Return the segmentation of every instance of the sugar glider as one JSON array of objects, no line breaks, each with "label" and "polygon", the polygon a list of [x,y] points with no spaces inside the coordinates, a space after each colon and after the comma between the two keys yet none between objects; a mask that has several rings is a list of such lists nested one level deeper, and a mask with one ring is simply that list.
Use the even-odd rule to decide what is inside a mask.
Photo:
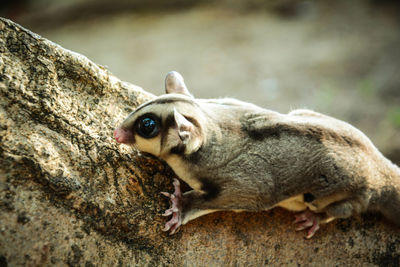
[{"label": "sugar glider", "polygon": [[149,153],[167,162],[179,178],[186,182],[193,189],[187,192],[181,192],[179,180],[174,178],[175,193],[162,193],[171,199],[172,205],[163,215],[173,217],[166,224],[164,230],[173,233],[183,224],[202,215],[221,210],[248,211],[263,211],[278,206],[297,212],[295,222],[298,230],[308,229],[307,237],[311,238],[319,228],[319,224],[329,222],[336,218],[346,218],[354,214],[370,211],[380,212],[388,219],[400,226],[400,168],[385,158],[362,132],[347,123],[313,111],[302,109],[283,114],[262,108],[252,104],[232,99],[196,99],[189,92],[181,75],[176,72],[169,72],[165,80],[166,94],[141,105],[115,130],[114,135],[117,142],[133,146],[143,152]]}]

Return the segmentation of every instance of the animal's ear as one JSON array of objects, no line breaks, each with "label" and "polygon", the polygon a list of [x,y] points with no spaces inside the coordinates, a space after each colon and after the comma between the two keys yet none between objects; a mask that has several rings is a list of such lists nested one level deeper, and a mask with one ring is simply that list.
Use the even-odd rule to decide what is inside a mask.
[{"label": "animal's ear", "polygon": [[195,126],[189,121],[181,114],[174,108],[174,118],[177,126],[178,134],[179,138],[181,139],[182,143],[186,145],[195,129]]},{"label": "animal's ear", "polygon": [[189,154],[197,151],[200,147],[202,143],[202,138],[201,133],[199,128],[187,119],[174,108],[174,119],[177,126],[172,128],[172,131],[176,132],[170,136],[176,136],[176,140],[171,142],[171,145],[173,145],[171,152],[176,153],[182,153]]},{"label": "animal's ear", "polygon": [[167,74],[165,81],[165,86],[166,94],[173,93],[183,94],[188,96],[193,97],[188,90],[184,82],[184,81],[183,77],[179,73],[175,71],[172,71]]}]

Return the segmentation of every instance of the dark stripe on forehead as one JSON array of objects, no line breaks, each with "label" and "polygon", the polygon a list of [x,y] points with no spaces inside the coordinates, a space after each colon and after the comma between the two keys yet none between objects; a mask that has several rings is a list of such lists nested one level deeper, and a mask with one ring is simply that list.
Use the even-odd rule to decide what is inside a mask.
[{"label": "dark stripe on forehead", "polygon": [[190,99],[186,99],[182,97],[170,96],[166,96],[168,97],[161,97],[151,100],[148,102],[141,105],[128,115],[128,116],[125,120],[122,125],[124,125],[126,129],[133,126],[132,125],[136,119],[136,114],[141,110],[151,105],[158,104],[166,104],[175,102],[178,103],[186,103],[198,106],[198,104],[194,101]]},{"label": "dark stripe on forehead", "polygon": [[161,132],[161,141],[160,145],[162,148],[167,140],[167,137],[169,129],[174,126],[175,123],[174,114],[169,114],[166,118],[164,122],[163,121],[163,126]]},{"label": "dark stripe on forehead", "polygon": [[150,105],[155,104],[167,104],[175,102],[181,102],[191,104],[198,105],[196,102],[190,99],[186,99],[177,97],[170,97],[166,98],[158,98],[146,103],[141,106],[140,106],[133,112],[136,112]]}]

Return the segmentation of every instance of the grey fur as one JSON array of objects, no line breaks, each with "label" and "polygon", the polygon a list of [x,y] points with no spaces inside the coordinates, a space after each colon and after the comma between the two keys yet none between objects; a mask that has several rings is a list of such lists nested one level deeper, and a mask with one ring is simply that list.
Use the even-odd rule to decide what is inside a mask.
[{"label": "grey fur", "polygon": [[[157,109],[163,118],[171,117],[171,105],[193,123],[197,131],[193,138],[201,138],[201,146],[194,151],[187,151],[185,146],[179,143],[180,147],[174,152],[158,155],[169,163],[172,154],[180,159],[170,165],[194,190],[187,192],[183,195],[183,204],[182,219],[184,223],[207,210],[239,210],[258,211],[270,209],[287,199],[300,195],[306,195],[305,204],[316,212],[335,218],[346,218],[355,214],[371,210],[380,212],[390,220],[400,225],[400,169],[383,156],[363,133],[345,122],[308,110],[296,110],[284,115],[233,99],[205,100],[173,94],[163,96],[141,106],[120,126],[126,129],[131,129],[137,115]],[[161,136],[163,146],[167,144],[169,136]],[[162,129],[159,134],[166,135],[172,129]],[[190,171],[184,172],[180,171],[181,167]],[[168,127],[173,128],[174,124],[168,123]]]}]

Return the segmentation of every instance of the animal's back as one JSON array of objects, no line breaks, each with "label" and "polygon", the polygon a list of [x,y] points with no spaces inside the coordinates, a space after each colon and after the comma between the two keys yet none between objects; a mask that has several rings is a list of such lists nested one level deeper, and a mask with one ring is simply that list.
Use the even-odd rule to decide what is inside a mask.
[{"label": "animal's back", "polygon": [[374,146],[370,139],[357,129],[348,123],[339,120],[319,113],[307,110],[296,110],[288,114],[297,118],[302,117],[319,125],[321,123],[324,127],[333,131],[339,135],[331,137],[336,141],[326,143],[337,163],[341,163],[342,167],[347,170],[348,176],[351,180],[349,186],[358,185],[348,190],[362,190],[366,195],[367,209],[381,212],[390,220],[400,225],[400,168],[382,155],[380,151]]}]

